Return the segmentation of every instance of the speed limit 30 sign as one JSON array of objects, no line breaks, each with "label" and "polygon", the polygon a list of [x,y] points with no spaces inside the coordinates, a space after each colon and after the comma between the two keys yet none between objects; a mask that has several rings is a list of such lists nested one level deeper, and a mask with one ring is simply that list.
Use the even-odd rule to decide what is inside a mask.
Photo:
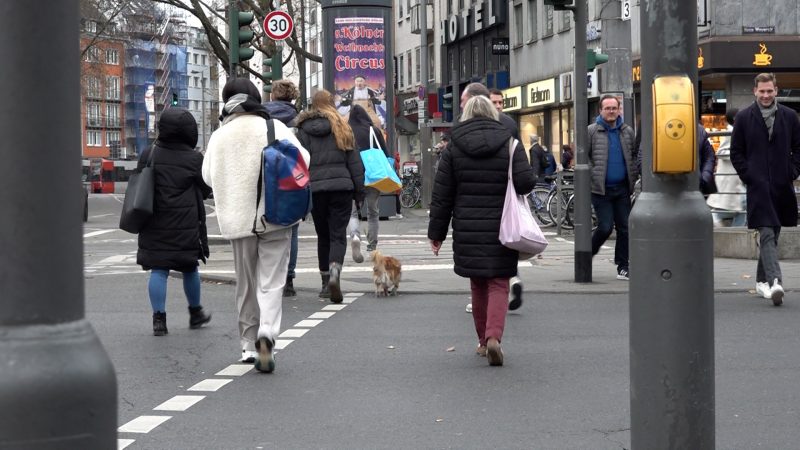
[{"label": "speed limit 30 sign", "polygon": [[284,40],[290,36],[293,30],[293,20],[285,11],[272,11],[266,15],[263,25],[263,28],[267,37],[276,41],[280,41]]}]

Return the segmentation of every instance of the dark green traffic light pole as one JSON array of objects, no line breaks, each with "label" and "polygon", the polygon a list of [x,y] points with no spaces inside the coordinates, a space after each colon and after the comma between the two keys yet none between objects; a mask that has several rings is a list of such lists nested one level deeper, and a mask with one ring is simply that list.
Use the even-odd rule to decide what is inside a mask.
[{"label": "dark green traffic light pole", "polygon": [[0,208],[4,213],[0,224],[0,404],[0,448],[19,449],[112,449],[117,447],[117,389],[113,366],[84,315],[82,221],[80,89],[79,10],[78,0],[50,0],[38,2],[35,7],[25,2],[2,2],[0,9],[0,60],[6,63],[0,74],[0,133],[4,141],[0,149]]},{"label": "dark green traffic light pole", "polygon": [[653,105],[652,84],[657,75],[687,75],[697,87],[697,54],[696,3],[683,0],[644,0],[640,7],[642,70],[642,193],[637,199],[630,217],[630,291],[631,447],[635,449],[713,449],[715,445],[713,265],[713,241],[711,216],[702,196],[698,191],[699,181],[697,172],[682,174],[654,174],[652,169]]}]

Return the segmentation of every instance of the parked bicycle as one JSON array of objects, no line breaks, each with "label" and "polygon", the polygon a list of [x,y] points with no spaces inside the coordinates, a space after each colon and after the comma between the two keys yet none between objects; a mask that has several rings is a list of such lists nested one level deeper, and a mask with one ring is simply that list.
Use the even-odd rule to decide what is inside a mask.
[{"label": "parked bicycle", "polygon": [[402,188],[400,196],[400,202],[402,207],[407,208],[415,207],[421,201],[421,178],[419,173],[413,172],[402,177]]}]

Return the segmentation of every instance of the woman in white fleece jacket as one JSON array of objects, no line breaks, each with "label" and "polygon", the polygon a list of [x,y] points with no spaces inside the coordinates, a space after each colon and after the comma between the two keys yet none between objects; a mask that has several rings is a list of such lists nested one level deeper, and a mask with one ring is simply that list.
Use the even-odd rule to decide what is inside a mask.
[{"label": "woman in white fleece jacket", "polygon": [[[236,302],[239,315],[239,328],[243,362],[254,362],[256,369],[265,372],[273,372],[275,365],[273,347],[280,330],[282,307],[282,292],[286,280],[291,236],[291,226],[286,227],[259,222],[259,234],[252,233],[254,221],[263,211],[264,198],[256,205],[262,150],[268,144],[267,125],[268,114],[262,105],[258,89],[248,79],[232,79],[224,86],[222,94],[225,105],[221,116],[222,126],[214,132],[209,140],[202,168],[203,179],[213,189],[218,223],[222,236],[231,241],[236,275]],[[274,120],[275,139],[291,141],[301,151],[306,164],[310,164],[310,156],[290,130],[280,120]]]}]

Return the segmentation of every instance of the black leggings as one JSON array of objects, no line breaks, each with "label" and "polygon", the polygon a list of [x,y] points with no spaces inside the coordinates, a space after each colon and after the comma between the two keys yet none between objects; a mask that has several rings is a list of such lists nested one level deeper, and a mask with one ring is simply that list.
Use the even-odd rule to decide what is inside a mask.
[{"label": "black leggings", "polygon": [[319,271],[328,272],[330,263],[337,263],[342,265],[345,258],[347,237],[346,230],[351,214],[353,195],[353,191],[312,192],[313,207],[311,212],[317,237],[317,248]]}]

